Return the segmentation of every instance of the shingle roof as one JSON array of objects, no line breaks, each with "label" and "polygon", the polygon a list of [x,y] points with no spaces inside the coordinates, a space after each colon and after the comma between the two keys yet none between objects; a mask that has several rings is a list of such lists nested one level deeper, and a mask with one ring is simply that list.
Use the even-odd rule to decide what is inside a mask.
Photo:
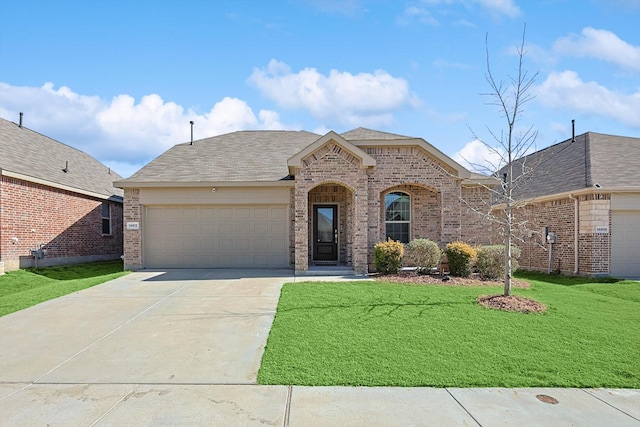
[{"label": "shingle roof", "polygon": [[413,139],[413,137],[406,136],[373,130],[360,127],[350,131],[340,134],[345,140],[386,140],[409,139]]},{"label": "shingle roof", "polygon": [[123,182],[226,182],[241,181],[261,182],[282,180],[288,177],[287,159],[318,139],[320,135],[304,131],[240,131],[195,141],[193,145],[186,143],[176,145],[155,159]]},{"label": "shingle roof", "polygon": [[[50,182],[54,184],[104,196],[121,198],[123,194],[122,190],[113,186],[114,181],[122,179],[119,175],[89,155],[81,151],[15,123],[0,118],[0,169],[4,172],[11,172],[33,178]],[[63,171],[68,161],[68,173]]]},{"label": "shingle roof", "polygon": [[604,189],[616,187],[640,187],[640,175],[637,171],[637,165],[640,158],[640,138],[625,137],[588,132],[575,137],[574,143],[569,139],[522,158],[514,162],[514,177],[520,177],[523,165],[531,171],[529,178],[514,187],[514,195],[515,199],[543,196],[578,190],[590,187],[597,183]]}]

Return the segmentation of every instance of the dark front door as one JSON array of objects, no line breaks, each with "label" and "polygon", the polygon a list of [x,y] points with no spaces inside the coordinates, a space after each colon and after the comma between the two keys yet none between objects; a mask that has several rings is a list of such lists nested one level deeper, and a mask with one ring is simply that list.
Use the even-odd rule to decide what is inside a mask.
[{"label": "dark front door", "polygon": [[313,254],[314,261],[338,261],[338,241],[337,206],[329,206],[315,205],[313,211],[313,237],[314,241]]}]

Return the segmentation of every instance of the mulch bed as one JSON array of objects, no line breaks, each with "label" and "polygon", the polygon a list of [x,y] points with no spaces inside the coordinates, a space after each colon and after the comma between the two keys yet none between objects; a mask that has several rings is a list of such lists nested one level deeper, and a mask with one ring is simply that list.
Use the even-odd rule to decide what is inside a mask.
[{"label": "mulch bed", "polygon": [[[375,275],[376,279],[399,283],[415,284],[420,285],[445,285],[468,286],[503,286],[503,281],[497,281],[483,280],[476,275],[466,278],[435,274],[418,274],[414,271],[402,271],[397,274],[391,275]],[[500,310],[527,313],[538,313],[546,311],[546,306],[534,300],[519,296],[488,295],[478,297],[477,302],[485,307]],[[512,287],[524,289],[530,288],[530,283],[526,281],[518,279],[512,279]]]},{"label": "mulch bed", "polygon": [[[413,270],[401,271],[398,274],[380,275],[373,276],[379,280],[391,281],[399,283],[418,284],[458,285],[467,286],[503,286],[503,281],[497,281],[483,280],[476,274],[467,278],[457,277],[446,275],[442,276],[438,274],[418,274]],[[526,281],[517,279],[512,279],[512,287],[526,289],[530,288],[530,284]]]},{"label": "mulch bed", "polygon": [[546,306],[534,300],[519,296],[509,295],[511,296],[497,295],[488,295],[486,296],[481,296],[477,298],[478,303],[488,308],[514,312],[529,313],[538,313],[546,311]]}]

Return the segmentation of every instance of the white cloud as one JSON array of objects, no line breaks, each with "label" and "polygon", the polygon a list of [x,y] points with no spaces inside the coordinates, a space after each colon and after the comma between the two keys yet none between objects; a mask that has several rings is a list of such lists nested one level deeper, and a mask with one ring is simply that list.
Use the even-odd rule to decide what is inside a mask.
[{"label": "white cloud", "polygon": [[364,73],[354,74],[332,70],[326,75],[320,73],[314,68],[306,68],[296,73],[286,64],[272,59],[266,68],[254,70],[249,79],[250,83],[254,85],[267,97],[283,108],[308,111],[317,119],[334,121],[342,125],[359,126],[383,126],[393,122],[393,111],[417,105],[418,101],[415,95],[410,92],[408,82],[404,79],[394,77],[382,70],[377,70],[373,73]]},{"label": "white cloud", "polygon": [[496,14],[503,15],[513,18],[520,16],[522,12],[513,0],[476,0],[478,4]]},{"label": "white cloud", "polygon": [[276,112],[262,109],[257,116],[245,101],[235,98],[225,98],[216,103],[209,112],[198,114],[173,102],[166,102],[157,94],[146,95],[137,102],[132,96],[124,94],[116,96],[109,101],[99,97],[79,94],[64,86],[55,90],[53,83],[47,83],[40,87],[19,87],[0,82],[0,117],[17,122],[19,112],[24,112],[24,126],[86,152],[124,176],[128,176],[173,145],[189,141],[191,128],[188,121],[194,120],[194,138],[198,139],[243,129],[285,129]]},{"label": "white cloud", "polygon": [[413,22],[416,21],[422,24],[435,26],[439,24],[438,20],[434,18],[432,14],[424,7],[413,6],[409,6],[404,10],[403,14],[399,16],[396,20],[397,24],[402,25],[408,25]]},{"label": "white cloud", "polygon": [[563,72],[552,72],[542,84],[535,89],[536,96],[543,104],[555,108],[567,108],[572,110],[610,118],[633,127],[640,128],[640,90],[632,94],[626,94],[612,91],[596,82],[583,82],[575,71],[565,71]]},{"label": "white cloud", "polygon": [[476,138],[466,144],[463,148],[452,156],[453,159],[468,169],[479,173],[490,174],[496,171],[503,165],[501,160],[505,157],[500,154],[500,150],[491,148]]},{"label": "white cloud", "polygon": [[[422,0],[422,3],[428,7],[443,6],[448,6],[460,4],[467,8],[473,5],[478,5],[496,16],[506,16],[511,18],[515,18],[521,15],[522,11],[516,4],[514,0]],[[407,23],[413,19],[425,24],[433,25],[439,23],[436,19],[432,17],[431,12],[424,7],[420,7],[412,5],[406,8],[403,15],[397,20],[401,23]]]},{"label": "white cloud", "polygon": [[553,48],[556,52],[570,56],[585,57],[589,57],[603,60],[634,71],[640,71],[640,46],[634,46],[620,39],[617,35],[609,31],[587,27],[582,30],[581,35],[572,35],[558,39],[554,44]]}]

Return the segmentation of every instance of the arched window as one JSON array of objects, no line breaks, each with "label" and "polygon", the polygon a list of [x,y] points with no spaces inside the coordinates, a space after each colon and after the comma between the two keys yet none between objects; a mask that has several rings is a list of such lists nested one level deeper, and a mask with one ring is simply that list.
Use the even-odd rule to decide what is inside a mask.
[{"label": "arched window", "polygon": [[385,195],[385,215],[386,237],[404,243],[409,243],[410,238],[411,210],[411,203],[410,196],[403,192],[392,192]]}]

